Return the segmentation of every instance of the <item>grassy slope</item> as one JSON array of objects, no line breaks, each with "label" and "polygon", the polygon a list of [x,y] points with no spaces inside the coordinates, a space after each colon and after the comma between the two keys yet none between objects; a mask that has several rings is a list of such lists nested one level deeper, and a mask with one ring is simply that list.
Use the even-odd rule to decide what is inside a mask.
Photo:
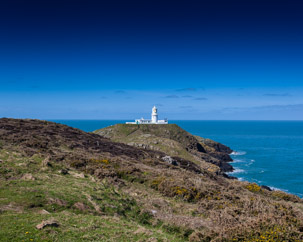
[{"label": "grassy slope", "polygon": [[[200,172],[196,169],[189,169],[192,165],[186,161],[178,160],[180,164],[184,162],[190,166],[172,166],[157,158],[164,154],[113,143],[96,135],[89,134],[68,127],[47,122],[32,121],[0,120],[0,241],[63,241],[118,241],[209,241],[291,241],[303,239],[303,203],[298,197],[281,192],[269,192],[256,185],[227,179],[212,174]],[[55,218],[60,224],[59,228],[49,227],[38,231],[34,226],[50,217]],[[60,171],[69,168],[69,174],[63,175]],[[42,209],[46,210],[51,214],[41,214]],[[47,145],[42,142],[48,140]]]},{"label": "grassy slope", "polygon": [[[204,159],[198,156],[193,152],[189,152],[189,149],[195,148],[197,147],[193,147],[198,140],[192,135],[179,127],[175,124],[161,125],[138,125],[120,124],[116,124],[118,125],[111,126],[101,129],[94,131],[94,133],[98,134],[111,139],[111,140],[128,144],[134,146],[141,147],[154,150],[161,151],[171,156],[177,156],[192,161],[211,172],[215,172],[219,170],[218,166],[214,165],[210,163],[206,163]],[[201,143],[202,147],[209,148],[209,150],[214,150],[210,147],[209,147],[203,143]],[[201,153],[207,158],[216,159],[212,158],[206,154]]]},{"label": "grassy slope", "polygon": [[[149,224],[150,215],[142,212],[135,200],[121,191],[108,184],[96,182],[92,176],[87,175],[82,178],[78,171],[72,171],[65,175],[59,173],[60,167],[52,168],[46,168],[41,165],[42,158],[38,156],[24,158],[20,154],[1,150],[0,155],[1,164],[0,169],[1,178],[0,183],[0,241],[81,241],[85,240],[106,241],[135,241],[147,239],[151,237],[165,241],[181,241],[183,237],[179,237],[174,233],[169,233],[163,229]],[[55,218],[61,225],[57,228],[51,227],[40,230],[35,229],[36,225],[49,218]],[[75,208],[75,203],[82,203],[86,209]],[[30,179],[22,178],[25,174],[33,174]],[[49,214],[40,214],[43,209],[49,212]]]}]

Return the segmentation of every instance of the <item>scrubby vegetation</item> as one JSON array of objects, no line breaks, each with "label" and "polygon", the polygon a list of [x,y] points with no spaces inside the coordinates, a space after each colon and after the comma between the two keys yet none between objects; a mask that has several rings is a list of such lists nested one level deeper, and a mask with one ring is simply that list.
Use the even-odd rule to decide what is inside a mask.
[{"label": "scrubby vegetation", "polygon": [[[0,171],[1,175],[0,184],[0,241],[81,241],[85,240],[104,241],[134,241],[147,239],[151,237],[161,240],[172,241],[182,241],[178,234],[166,232],[166,230],[156,226],[151,225],[152,214],[142,209],[132,197],[110,184],[105,180],[97,182],[93,176],[81,173],[73,169],[68,169],[68,174],[62,173],[63,166],[49,167],[44,167],[42,163],[43,158],[38,155],[27,157],[15,152],[11,152],[1,149],[0,154]],[[50,218],[55,218],[59,223],[59,227],[51,227],[40,230],[36,229],[36,225]]]},{"label": "scrubby vegetation", "polygon": [[121,142],[130,145],[163,152],[171,156],[177,156],[194,162],[204,169],[214,173],[220,173],[220,171],[232,171],[232,166],[228,162],[232,161],[229,155],[232,151],[229,147],[214,141],[193,135],[182,129],[175,124],[161,125],[140,125],[118,124],[106,128],[94,131],[94,133],[99,134],[112,140],[117,142]]},{"label": "scrubby vegetation", "polygon": [[[183,157],[172,156],[168,157],[163,151],[137,147],[115,142],[95,134],[90,134],[66,126],[44,121],[0,119],[0,241],[160,241],[303,241],[303,204],[301,199],[293,195],[278,191],[269,191],[257,185],[230,179],[197,164],[197,160],[188,160]],[[227,155],[229,151],[215,142],[199,140],[205,151],[223,153]],[[48,226],[37,230],[36,225],[48,219],[55,219],[57,226]],[[124,135],[134,134],[138,127],[134,125],[131,129],[123,128],[121,132]],[[189,149],[189,155],[195,154]]]}]

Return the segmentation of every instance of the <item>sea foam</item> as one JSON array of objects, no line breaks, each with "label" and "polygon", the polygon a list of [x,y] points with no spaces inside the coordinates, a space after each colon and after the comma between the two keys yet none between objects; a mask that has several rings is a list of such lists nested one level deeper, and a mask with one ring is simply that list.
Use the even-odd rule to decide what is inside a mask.
[{"label": "sea foam", "polygon": [[244,151],[234,151],[230,154],[232,155],[237,156],[245,155],[247,153]]},{"label": "sea foam", "polygon": [[246,171],[242,169],[235,168],[235,170],[231,172],[226,172],[230,174],[236,174],[243,173]]},{"label": "sea foam", "polygon": [[234,163],[244,163],[245,161],[246,160],[239,159],[235,159],[231,162]]},{"label": "sea foam", "polygon": [[271,186],[269,186],[271,190],[272,189],[274,191],[279,191],[288,192],[288,190],[286,189],[282,189]]}]

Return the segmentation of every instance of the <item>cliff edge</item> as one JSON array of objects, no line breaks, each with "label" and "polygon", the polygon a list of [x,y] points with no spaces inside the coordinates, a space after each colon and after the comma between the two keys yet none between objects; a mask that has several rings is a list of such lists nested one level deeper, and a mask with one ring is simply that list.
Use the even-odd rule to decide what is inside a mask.
[{"label": "cliff edge", "polygon": [[229,154],[233,152],[229,147],[214,141],[197,136],[192,135],[175,124],[160,125],[154,124],[143,125],[121,124],[116,124],[93,132],[117,142],[121,142],[129,145],[146,149],[161,151],[171,156],[175,156],[190,160],[200,166],[201,168],[218,174],[224,172],[229,172],[233,171],[233,167],[229,164],[232,160]]}]

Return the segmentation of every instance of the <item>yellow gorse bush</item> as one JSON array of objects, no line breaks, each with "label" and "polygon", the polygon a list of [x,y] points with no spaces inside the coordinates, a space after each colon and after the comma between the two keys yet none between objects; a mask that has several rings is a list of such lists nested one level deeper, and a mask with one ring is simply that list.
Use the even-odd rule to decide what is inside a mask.
[{"label": "yellow gorse bush", "polygon": [[246,189],[252,192],[259,192],[261,189],[262,188],[255,183],[251,183],[253,184],[249,184],[245,186]]},{"label": "yellow gorse bush", "polygon": [[109,164],[109,160],[105,159],[91,159],[91,161],[99,163]]}]

